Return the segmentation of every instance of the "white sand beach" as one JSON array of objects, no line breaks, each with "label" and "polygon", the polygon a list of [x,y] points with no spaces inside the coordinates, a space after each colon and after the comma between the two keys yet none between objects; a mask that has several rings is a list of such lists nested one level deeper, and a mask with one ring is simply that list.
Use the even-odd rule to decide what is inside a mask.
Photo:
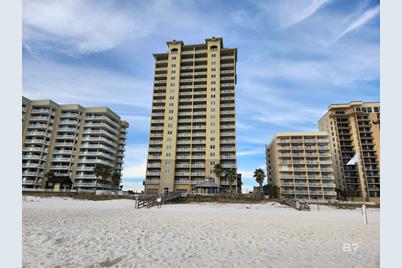
[{"label": "white sand beach", "polygon": [[[368,225],[364,225],[360,209],[351,210],[320,206],[320,212],[314,205],[311,212],[299,211],[274,203],[264,204],[227,204],[207,203],[167,205],[159,209],[134,209],[134,202],[129,200],[97,201],[82,201],[58,198],[47,198],[27,197],[23,202],[23,267],[264,267],[379,267],[380,257],[380,233],[379,229],[380,213],[379,209],[368,209]],[[343,247],[353,243],[357,251],[345,252]]]}]

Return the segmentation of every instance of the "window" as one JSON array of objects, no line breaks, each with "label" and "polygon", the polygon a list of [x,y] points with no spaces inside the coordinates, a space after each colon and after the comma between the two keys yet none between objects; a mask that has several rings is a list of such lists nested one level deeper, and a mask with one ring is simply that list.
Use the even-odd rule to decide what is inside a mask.
[{"label": "window", "polygon": [[211,91],[216,91],[216,88],[211,88]]},{"label": "window", "polygon": [[173,110],[169,110],[169,113],[173,113],[174,111]]},{"label": "window", "polygon": [[215,134],[215,130],[210,130],[210,134]]},{"label": "window", "polygon": [[372,112],[372,108],[371,107],[367,107],[367,111],[370,112]]},{"label": "window", "polygon": [[374,107],[374,112],[379,112],[379,107]]},{"label": "window", "polygon": [[216,57],[216,54],[211,54],[211,57],[214,58]]},{"label": "window", "polygon": [[175,74],[176,72],[177,71],[173,70],[172,69],[171,74]]},{"label": "window", "polygon": [[211,108],[211,112],[215,112],[215,108]]},{"label": "window", "polygon": [[211,78],[216,78],[216,75],[215,74],[211,74]]},{"label": "window", "polygon": [[213,166],[215,165],[215,161],[210,161],[210,165]]},{"label": "window", "polygon": [[171,153],[166,153],[166,157],[171,157]]},{"label": "window", "polygon": [[210,157],[215,157],[215,153],[210,153]]},{"label": "window", "polygon": [[166,161],[165,165],[168,166],[170,166],[170,161]]},{"label": "window", "polygon": [[172,60],[176,60],[176,56],[174,56],[173,55]]},{"label": "window", "polygon": [[166,169],[165,173],[166,171],[166,174],[170,174],[170,169]]},{"label": "window", "polygon": [[172,75],[171,80],[175,80],[175,76],[173,76]]},{"label": "window", "polygon": [[171,89],[170,92],[172,94],[174,94],[174,89]]},{"label": "window", "polygon": [[169,103],[169,106],[172,107],[174,106],[174,103]]},{"label": "window", "polygon": [[173,120],[173,118],[174,117],[170,116],[169,115],[168,120]]},{"label": "window", "polygon": [[177,53],[178,51],[178,49],[176,48],[172,48],[171,51],[171,53]]},{"label": "window", "polygon": [[172,142],[172,138],[167,138],[167,142]]},{"label": "window", "polygon": [[174,100],[174,96],[170,96],[169,98],[170,100]]},{"label": "window", "polygon": [[169,131],[167,132],[169,136],[170,135],[172,134],[172,131]]},{"label": "window", "polygon": [[215,98],[216,96],[217,95],[213,94],[212,93],[211,98]]},{"label": "window", "polygon": [[171,150],[171,145],[167,145],[166,148],[167,150]]},{"label": "window", "polygon": [[216,51],[217,50],[217,46],[216,45],[212,45],[211,47],[210,45],[210,50],[212,51]]},{"label": "window", "polygon": [[168,124],[168,127],[171,128],[172,128],[172,124]]},{"label": "window", "polygon": [[217,62],[213,61],[212,60],[211,65],[216,65],[216,63]]},{"label": "window", "polygon": [[212,137],[211,136],[210,141],[215,141],[215,139],[216,138]]},{"label": "window", "polygon": [[211,71],[214,72],[216,71],[216,68],[211,68]]},{"label": "window", "polygon": [[175,86],[175,83],[171,83],[170,86],[173,87]]},{"label": "window", "polygon": [[176,67],[176,64],[172,64],[171,67],[174,68]]},{"label": "window", "polygon": [[215,145],[210,145],[210,149],[215,149]]},{"label": "window", "polygon": [[211,122],[210,125],[211,126],[215,126],[215,122]]},{"label": "window", "polygon": [[210,118],[211,119],[215,119],[215,115],[211,115]]},{"label": "window", "polygon": [[214,85],[216,84],[216,81],[211,81],[211,84]]}]

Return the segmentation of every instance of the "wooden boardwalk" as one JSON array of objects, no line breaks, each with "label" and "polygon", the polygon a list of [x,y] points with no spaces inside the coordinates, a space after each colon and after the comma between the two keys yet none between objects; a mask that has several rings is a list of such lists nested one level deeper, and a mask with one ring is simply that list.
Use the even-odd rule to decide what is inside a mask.
[{"label": "wooden boardwalk", "polygon": [[310,207],[307,203],[300,201],[296,199],[283,198],[281,203],[289,206],[294,208],[298,210],[310,211]]},{"label": "wooden boardwalk", "polygon": [[159,204],[158,203],[157,201],[159,197],[160,198],[162,204],[166,204],[168,202],[176,199],[180,197],[181,197],[181,193],[177,192],[168,192],[170,193],[155,195],[142,200],[138,200],[136,203],[136,208],[138,209],[146,207],[146,208],[150,208]]}]

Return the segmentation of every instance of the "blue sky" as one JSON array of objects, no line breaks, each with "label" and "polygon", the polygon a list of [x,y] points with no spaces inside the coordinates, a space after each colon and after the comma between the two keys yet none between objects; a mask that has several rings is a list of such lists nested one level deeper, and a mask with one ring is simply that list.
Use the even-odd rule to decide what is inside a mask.
[{"label": "blue sky", "polygon": [[167,51],[166,40],[183,40],[185,44],[202,43],[205,38],[215,36],[224,37],[224,46],[238,48],[237,127],[238,169],[242,173],[245,188],[249,189],[256,184],[252,176],[253,169],[265,166],[264,145],[270,142],[277,131],[312,131],[318,129],[317,122],[331,103],[342,103],[354,100],[379,101],[379,44],[380,40],[379,17],[379,1],[361,0],[357,1],[343,0],[220,1],[216,0],[193,1],[189,0],[130,1],[74,0],[57,1],[41,0],[23,0],[23,95],[32,99],[50,98],[60,103],[78,103],[84,106],[108,106],[130,123],[123,177],[125,189],[141,189],[145,171],[153,79],[153,53]]}]

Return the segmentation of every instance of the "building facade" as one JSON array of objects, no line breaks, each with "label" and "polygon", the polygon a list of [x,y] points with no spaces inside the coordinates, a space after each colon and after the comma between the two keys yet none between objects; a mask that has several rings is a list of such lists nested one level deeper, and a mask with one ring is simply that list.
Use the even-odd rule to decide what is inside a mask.
[{"label": "building facade", "polygon": [[329,144],[328,134],[324,132],[286,132],[277,134],[270,144],[266,146],[266,153],[268,176],[269,184],[277,186],[280,190],[280,197],[303,199],[311,200],[315,199],[322,200],[332,200],[336,198],[335,185],[335,179],[333,173],[332,163]]},{"label": "building facade", "polygon": [[47,180],[45,174],[50,171],[57,177],[68,177],[73,183],[74,189],[92,191],[96,189],[112,189],[111,180],[97,182],[93,171],[95,164],[100,163],[111,167],[114,173],[121,174],[125,149],[126,131],[128,124],[108,108],[84,108],[79,105],[60,105],[50,100],[29,100],[23,96],[22,103],[22,188],[44,188]]},{"label": "building facade", "polygon": [[[168,52],[155,54],[155,71],[149,145],[145,184],[146,193],[161,193],[165,191],[171,191],[190,192],[197,183],[203,181],[207,178],[214,178],[215,183],[219,186],[221,191],[226,191],[229,187],[228,183],[222,178],[216,178],[213,172],[214,165],[219,163],[225,168],[236,168],[235,88],[236,82],[236,71],[237,49],[233,48],[224,48],[222,38],[209,38],[202,44],[186,45],[181,41],[173,41],[167,42]],[[241,186],[236,183],[233,187]]]},{"label": "building facade", "polygon": [[[330,140],[330,147],[333,159],[336,182],[339,188],[343,190],[349,189],[354,191],[361,200],[379,201],[380,197],[380,102],[365,102],[355,101],[347,104],[334,104],[329,106],[328,111],[319,121],[319,129],[328,133]],[[355,165],[346,165],[356,154],[358,160]]]}]

